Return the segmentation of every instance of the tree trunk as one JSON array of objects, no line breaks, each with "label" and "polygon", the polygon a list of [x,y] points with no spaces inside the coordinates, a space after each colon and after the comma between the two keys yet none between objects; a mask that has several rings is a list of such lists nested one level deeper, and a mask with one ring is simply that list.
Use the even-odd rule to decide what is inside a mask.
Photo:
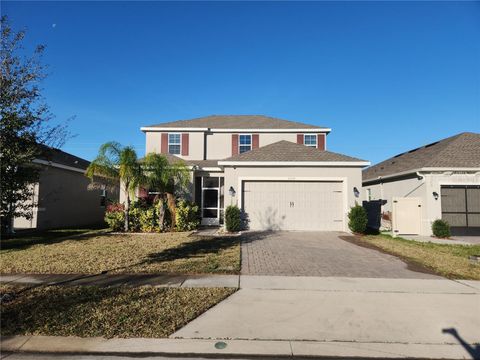
[{"label": "tree trunk", "polygon": [[125,219],[124,228],[125,232],[128,232],[129,230],[129,214],[130,202],[130,198],[128,188],[128,186],[126,186],[127,190],[126,192],[127,198],[125,208]]},{"label": "tree trunk", "polygon": [[171,219],[171,224],[172,228],[175,228],[176,224],[176,211],[175,196],[171,193],[167,193],[167,199],[168,207],[170,211]]},{"label": "tree trunk", "polygon": [[157,206],[158,222],[160,231],[164,231],[165,210],[165,206],[164,203],[163,198],[160,198]]}]

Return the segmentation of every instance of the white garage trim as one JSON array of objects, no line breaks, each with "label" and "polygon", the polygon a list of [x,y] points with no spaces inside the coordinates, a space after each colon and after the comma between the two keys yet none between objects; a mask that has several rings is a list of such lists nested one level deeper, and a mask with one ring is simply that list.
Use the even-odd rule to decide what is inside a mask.
[{"label": "white garage trim", "polygon": [[237,193],[239,194],[239,205],[243,212],[243,183],[246,181],[268,181],[305,182],[305,181],[312,182],[342,182],[343,200],[343,231],[348,231],[347,226],[348,200],[348,178],[344,177],[272,177],[255,176],[251,177],[238,177],[238,189]]}]

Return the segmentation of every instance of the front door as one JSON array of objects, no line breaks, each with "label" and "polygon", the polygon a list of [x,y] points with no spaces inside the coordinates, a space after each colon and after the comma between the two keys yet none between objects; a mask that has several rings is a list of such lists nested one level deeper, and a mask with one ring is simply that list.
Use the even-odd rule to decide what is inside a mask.
[{"label": "front door", "polygon": [[202,211],[202,225],[218,225],[221,223],[221,219],[223,215],[223,177],[202,177],[202,197],[201,201]]}]

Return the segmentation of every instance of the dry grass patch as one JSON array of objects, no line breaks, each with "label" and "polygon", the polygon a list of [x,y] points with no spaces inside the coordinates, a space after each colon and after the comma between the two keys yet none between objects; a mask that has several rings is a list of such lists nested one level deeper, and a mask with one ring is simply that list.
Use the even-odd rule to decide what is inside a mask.
[{"label": "dry grass patch", "polygon": [[468,256],[480,254],[480,245],[465,246],[463,245],[449,245],[429,243],[425,243],[399,238],[393,238],[388,235],[378,235],[376,236],[364,236],[360,240],[372,245],[388,253],[392,254],[409,261],[422,265],[447,278],[480,280],[480,265],[471,263]]},{"label": "dry grass patch", "polygon": [[[190,288],[114,287],[104,288],[87,286],[81,287],[52,287],[35,288],[18,294],[12,301],[1,306],[1,335],[40,335],[94,337],[167,337],[178,329],[233,293],[236,289],[220,288]],[[18,290],[18,288],[1,286],[1,292]]]},{"label": "dry grass patch", "polygon": [[54,243],[46,243],[0,250],[0,273],[42,273],[59,274],[74,273],[91,274],[107,271],[111,273],[156,273],[163,272],[192,274],[205,273],[238,273],[240,269],[240,247],[238,238],[218,238],[191,236],[191,233],[163,233],[159,234],[121,234],[87,235]]}]

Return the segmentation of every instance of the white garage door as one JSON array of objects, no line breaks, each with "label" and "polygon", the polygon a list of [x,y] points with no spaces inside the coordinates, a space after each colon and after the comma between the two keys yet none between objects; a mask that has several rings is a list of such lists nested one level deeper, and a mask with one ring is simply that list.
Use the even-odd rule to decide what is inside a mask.
[{"label": "white garage door", "polygon": [[248,219],[249,229],[254,230],[318,230],[343,231],[343,182],[314,182],[280,181],[245,181],[243,189],[243,206]]}]

